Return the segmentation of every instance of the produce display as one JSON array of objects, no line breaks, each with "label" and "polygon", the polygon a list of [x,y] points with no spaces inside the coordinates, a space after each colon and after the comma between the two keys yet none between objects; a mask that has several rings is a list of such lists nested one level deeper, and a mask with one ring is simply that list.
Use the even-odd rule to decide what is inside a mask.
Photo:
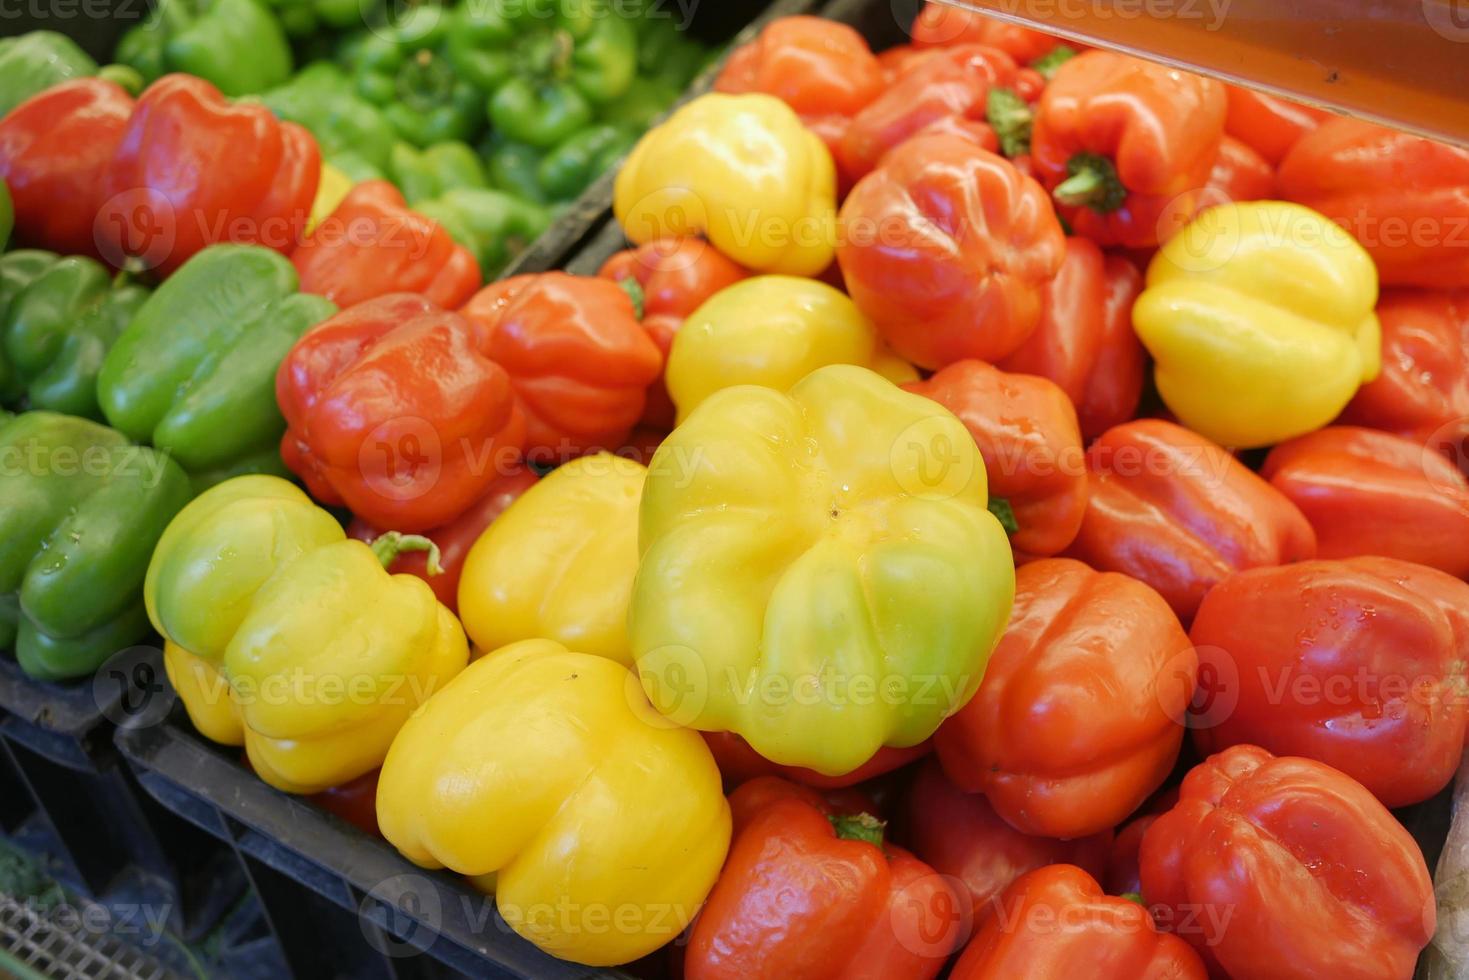
[{"label": "produce display", "polygon": [[[1451,790],[1469,732],[1469,261],[1469,151],[935,3],[923,6],[901,45],[877,52],[854,26],[817,16],[768,17],[689,92],[711,53],[657,3],[533,0],[395,5],[337,0],[162,0],[102,67],[60,33],[0,40],[0,645],[33,683],[83,689],[113,653],[156,640],[184,727],[273,788],[334,813],[396,865],[486,894],[524,952],[661,979],[1406,980],[1464,898],[1439,880],[1402,810]],[[590,207],[609,222],[524,273],[503,270],[562,216]]]}]

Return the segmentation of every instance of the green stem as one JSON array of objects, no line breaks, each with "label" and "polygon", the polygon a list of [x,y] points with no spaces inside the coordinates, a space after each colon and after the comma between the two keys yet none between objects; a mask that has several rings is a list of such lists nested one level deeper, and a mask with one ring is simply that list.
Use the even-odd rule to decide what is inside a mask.
[{"label": "green stem", "polygon": [[1104,156],[1091,153],[1078,153],[1067,162],[1068,179],[1059,184],[1052,192],[1053,198],[1060,204],[1079,207],[1087,207],[1100,213],[1108,213],[1121,207],[1127,196],[1126,187],[1121,183],[1114,164]]},{"label": "green stem", "polygon": [[1066,45],[1059,45],[1046,55],[1032,62],[1029,66],[1048,81],[1052,79],[1059,68],[1077,55],[1078,51]]},{"label": "green stem", "polygon": [[847,840],[860,840],[882,847],[885,823],[865,812],[855,815],[833,816],[829,818],[839,838]]},{"label": "green stem", "polygon": [[1134,903],[1138,905],[1145,905],[1141,894],[1137,892],[1129,892],[1121,895],[1120,897],[1126,900]]},{"label": "green stem", "polygon": [[426,537],[419,535],[406,535],[396,531],[390,531],[381,535],[372,542],[370,546],[373,552],[385,569],[390,567],[400,553],[414,551],[427,551],[426,569],[429,576],[443,574],[444,570],[441,564],[441,552],[436,543]]},{"label": "green stem", "polygon": [[1009,159],[1029,153],[1033,113],[1029,105],[1011,89],[996,87],[989,90],[986,101],[986,118],[999,140],[1002,152]]},{"label": "green stem", "polygon": [[991,497],[988,503],[988,509],[997,519],[1008,534],[1014,534],[1020,529],[1011,504],[1005,498]]},{"label": "green stem", "polygon": [[644,318],[646,297],[641,285],[633,276],[626,276],[618,280],[618,286],[628,295],[634,306],[636,318],[640,321]]}]

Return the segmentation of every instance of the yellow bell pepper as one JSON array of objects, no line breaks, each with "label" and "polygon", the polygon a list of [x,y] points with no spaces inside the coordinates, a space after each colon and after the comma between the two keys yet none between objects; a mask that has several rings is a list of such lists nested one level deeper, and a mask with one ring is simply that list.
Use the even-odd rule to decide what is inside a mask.
[{"label": "yellow bell pepper", "polygon": [[1380,370],[1380,328],[1374,310],[1378,293],[1377,273],[1369,254],[1344,230],[1320,214],[1296,204],[1270,201],[1222,205],[1203,212],[1162,247],[1149,266],[1146,288],[1132,309],[1135,331],[1156,361],[1155,378],[1161,397],[1183,424],[1221,445],[1258,448],[1318,429],[1336,417],[1361,384],[1374,379]]},{"label": "yellow bell pepper", "polygon": [[625,622],[637,563],[637,514],[646,468],[637,462],[603,453],[576,459],[556,469],[520,497],[479,536],[466,557],[459,586],[458,607],[466,631],[478,649],[489,650],[520,640],[546,638],[632,666]]},{"label": "yellow bell pepper", "polygon": [[803,276],[817,275],[834,260],[836,171],[829,151],[784,102],[766,94],[707,94],[691,101],[641,138],[618,173],[614,188],[614,212],[629,239],[638,244],[662,238],[703,234],[723,254],[752,270]]},{"label": "yellow bell pepper", "polygon": [[1008,617],[1014,589],[1013,561],[1005,530],[987,508],[987,474],[975,443],[958,419],[931,400],[904,391],[864,367],[837,365],[819,368],[785,392],[754,386],[729,387],[711,396],[664,441],[651,462],[640,513],[640,561],[629,622],[632,650],[652,705],[675,722],[708,731],[736,731],[768,759],[832,774],[851,772],[884,746],[917,745],[972,696]]},{"label": "yellow bell pepper", "polygon": [[396,545],[428,543],[389,535],[370,546],[346,538],[338,522],[289,482],[272,476],[243,476],[218,484],[184,507],[162,535],[146,574],[144,596],[150,620],[167,641],[166,667],[191,716],[204,734],[235,744],[242,740],[253,767],[265,782],[289,792],[308,793],[341,783],[379,766],[397,729],[423,700],[466,665],[468,652],[462,628],[421,579],[384,571]]},{"label": "yellow bell pepper", "polygon": [[738,384],[753,384],[784,391],[814,370],[833,363],[885,368],[883,375],[905,368],[915,376],[917,372],[882,345],[873,326],[845,293],[817,280],[783,275],[766,275],[745,279],[714,294],[686,319],[674,337],[666,368],[666,383],[680,422],[715,391]]},{"label": "yellow bell pepper", "polygon": [[308,235],[341,204],[354,185],[352,178],[327,162],[322,162],[320,170],[318,188],[309,213],[305,230]]},{"label": "yellow bell pepper", "polygon": [[556,957],[596,966],[620,964],[641,957],[677,937],[703,903],[724,861],[731,833],[731,817],[713,757],[697,733],[670,725],[650,709],[629,670],[605,658],[572,651],[543,638],[509,645],[472,663],[403,726],[382,767],[377,796],[378,823],[385,838],[420,867],[448,867],[494,889],[499,912],[516,932]]}]

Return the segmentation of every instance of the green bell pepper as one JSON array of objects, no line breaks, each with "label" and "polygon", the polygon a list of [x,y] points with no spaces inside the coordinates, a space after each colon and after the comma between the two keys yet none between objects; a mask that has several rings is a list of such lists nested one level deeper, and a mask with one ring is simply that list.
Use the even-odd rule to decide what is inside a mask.
[{"label": "green bell pepper", "polygon": [[71,39],[55,31],[37,30],[22,35],[0,39],[0,116],[7,114],[16,106],[44,90],[73,78],[95,75],[98,69],[96,62]]},{"label": "green bell pepper", "polygon": [[260,99],[278,118],[300,124],[314,135],[325,159],[334,160],[350,153],[379,171],[386,167],[397,135],[391,123],[378,107],[357,95],[344,72],[332,63],[318,62],[306,67],[286,84],[264,93]]},{"label": "green bell pepper", "polygon": [[108,350],[150,292],[144,287],[128,283],[98,262],[87,257],[62,257],[38,250],[21,250],[0,257],[0,370],[0,399],[12,405],[22,401],[31,409],[45,409],[101,420],[96,394],[96,377]]},{"label": "green bell pepper", "polygon": [[183,72],[204,78],[230,97],[260,93],[287,82],[293,67],[290,44],[279,21],[262,0],[159,0],[149,18],[123,35],[115,53],[116,60],[136,69],[150,83],[168,72]]},{"label": "green bell pepper", "polygon": [[152,550],[170,521],[192,496],[189,480],[175,462],[162,453],[130,444],[121,433],[91,421],[46,411],[32,411],[0,423],[0,546],[0,647],[14,647],[21,668],[34,679],[56,680],[88,675],[115,652],[141,640],[150,630],[141,593]]},{"label": "green bell pepper", "polygon": [[322,297],[298,293],[298,277],[290,261],[275,251],[252,245],[217,244],[202,250],[171,275],[138,310],[103,362],[97,385],[98,402],[109,423],[133,439],[169,452],[190,474],[230,467],[246,457],[259,456],[277,473],[283,468],[274,450],[286,427],[275,400],[275,373],[288,350],[305,330],[336,312],[334,304]]},{"label": "green bell pepper", "polygon": [[638,75],[681,92],[696,77],[707,60],[707,49],[680,29],[673,16],[666,12],[649,10],[644,17],[634,22],[640,25],[638,40]]},{"label": "green bell pepper", "polygon": [[0,252],[8,246],[10,236],[13,230],[14,218],[13,202],[6,183],[0,179]]},{"label": "green bell pepper", "polygon": [[454,10],[447,40],[447,56],[462,77],[488,94],[488,115],[493,127],[507,138],[545,149],[555,146],[592,121],[596,106],[614,101],[627,90],[637,70],[637,36],[627,17],[618,16],[601,0],[519,0],[515,3],[469,3]]},{"label": "green bell pepper", "polygon": [[488,179],[479,157],[471,147],[461,141],[445,141],[420,150],[405,142],[400,142],[393,147],[388,164],[388,178],[398,187],[410,205],[436,197],[458,188],[484,188],[488,186]]},{"label": "green bell pepper", "polygon": [[543,157],[537,168],[538,183],[549,199],[563,201],[577,198],[600,176],[631,150],[637,139],[633,135],[618,126],[602,124],[590,127],[570,137]]},{"label": "green bell pepper", "polygon": [[356,0],[267,0],[269,6],[290,38],[305,41],[324,33],[349,29],[361,25],[363,21],[363,15]]},{"label": "green bell pepper", "polygon": [[500,191],[474,188],[461,188],[415,206],[415,210],[440,223],[461,244],[474,254],[486,279],[491,279],[512,259],[545,230],[551,218],[547,210],[535,204]]},{"label": "green bell pepper", "polygon": [[485,162],[486,172],[492,187],[512,194],[526,201],[538,204],[548,204],[549,200],[539,183],[538,170],[544,152],[526,144],[511,141],[496,134],[492,134],[480,143],[480,153]]},{"label": "green bell pepper", "polygon": [[671,107],[681,94],[683,86],[675,86],[663,81],[639,76],[635,79],[620,99],[601,108],[597,116],[598,121],[621,126],[630,132],[640,134],[651,128],[654,121]]}]

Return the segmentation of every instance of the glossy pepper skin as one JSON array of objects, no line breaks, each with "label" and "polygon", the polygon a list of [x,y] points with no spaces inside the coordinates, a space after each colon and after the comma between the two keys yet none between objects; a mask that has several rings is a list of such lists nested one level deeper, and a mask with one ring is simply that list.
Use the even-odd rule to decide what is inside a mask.
[{"label": "glossy pepper skin", "polygon": [[634,245],[671,236],[703,235],[723,254],[753,271],[813,277],[829,265],[833,256],[836,180],[831,155],[819,138],[804,127],[793,110],[777,98],[762,94],[728,95],[711,92],[685,104],[641,139],[618,173],[614,187],[614,213]]},{"label": "glossy pepper skin", "polygon": [[151,85],[137,102],[103,181],[103,204],[97,216],[96,233],[105,258],[117,266],[127,261],[168,276],[204,247],[217,242],[255,243],[285,254],[300,243],[319,179],[320,155],[308,131],[292,123],[280,123],[263,105],[227,102],[217,88],[199,78],[170,74]]},{"label": "glossy pepper skin", "polygon": [[1012,549],[1021,556],[1042,557],[1057,554],[1069,545],[1080,527],[1088,499],[1085,459],[1074,410],[1063,391],[1048,380],[1032,375],[1007,373],[978,360],[963,360],[947,366],[925,380],[906,384],[905,389],[929,397],[955,414],[968,429],[984,460],[993,499],[1006,501],[1016,528],[1009,533]]},{"label": "glossy pepper skin", "polygon": [[461,627],[421,580],[411,575],[388,575],[376,550],[346,536],[337,521],[284,479],[256,475],[231,478],[200,495],[169,524],[149,564],[144,589],[149,619],[167,642],[166,665],[192,718],[210,737],[243,740],[251,766],[268,784],[291,793],[313,793],[368,773],[380,765],[394,735],[417,706],[463,668],[469,655]]},{"label": "glossy pepper skin", "polygon": [[379,109],[400,138],[421,148],[446,140],[473,140],[485,122],[484,93],[457,71],[443,51],[453,17],[438,4],[423,4],[412,8],[392,26],[376,28],[343,53],[341,60],[359,96]]},{"label": "glossy pepper skin", "polygon": [[[675,335],[688,317],[713,295],[747,277],[747,271],[720,253],[706,241],[696,238],[671,238],[657,240],[616,253],[605,261],[597,275],[622,284],[630,279],[639,286],[642,296],[641,323],[663,355],[665,368]],[[664,380],[661,376],[648,390],[641,422],[665,430],[671,430],[675,422],[675,409]]]},{"label": "glossy pepper skin", "polygon": [[369,181],[355,185],[340,205],[307,236],[291,255],[303,292],[321,295],[343,309],[390,293],[413,292],[442,307],[455,307],[467,300],[481,284],[481,273],[473,254],[458,244],[442,226],[408,208],[400,191],[385,181]]},{"label": "glossy pepper skin", "polygon": [[170,520],[190,499],[190,482],[178,466],[162,454],[130,444],[122,434],[87,420],[40,410],[0,419],[0,452],[9,463],[0,477],[0,494],[7,503],[0,513],[0,647],[13,649],[24,673],[39,680],[64,680],[89,674],[113,654],[141,640],[148,632],[141,600],[145,563]]},{"label": "glossy pepper skin", "polygon": [[1226,85],[1227,110],[1224,129],[1228,135],[1248,146],[1268,162],[1272,168],[1279,165],[1297,141],[1327,120],[1334,118],[1332,113],[1236,85]]},{"label": "glossy pepper skin", "polygon": [[416,204],[413,210],[423,216],[437,222],[474,255],[482,275],[487,279],[497,276],[505,265],[517,256],[547,228],[551,221],[551,211],[540,205],[499,190],[460,186],[436,198]]},{"label": "glossy pepper skin", "polygon": [[1315,557],[1316,537],[1304,515],[1286,497],[1223,450],[1190,430],[1163,420],[1143,419],[1117,426],[1102,435],[1088,448],[1089,503],[1082,527],[1066,554],[1098,570],[1128,574],[1158,591],[1186,625],[1191,620],[1206,592],[1227,576],[1242,569],[1283,564]]},{"label": "glossy pepper skin", "polygon": [[555,462],[598,449],[619,447],[643,412],[646,388],[655,381],[662,367],[661,353],[641,325],[629,294],[608,280],[551,272],[513,277],[489,285],[475,294],[459,311],[474,325],[487,355],[506,370],[526,421],[526,448],[533,461]]},{"label": "glossy pepper skin", "polygon": [[1224,130],[1226,99],[1222,82],[1114,52],[1089,51],[1069,60],[1058,69],[1038,103],[1031,144],[1034,168],[1076,233],[1105,245],[1145,248],[1160,242],[1159,219],[1170,209],[1188,209],[1187,198],[1204,186],[1217,155]]},{"label": "glossy pepper skin", "polygon": [[1033,980],[1059,980],[1082,975],[1103,980],[1207,980],[1208,971],[1197,953],[1183,939],[1157,929],[1145,908],[1130,899],[1107,896],[1094,878],[1074,865],[1055,864],[1030,872],[1013,883],[998,900],[1001,911],[989,919],[955,964],[950,976],[956,980],[1002,980],[1018,976]]},{"label": "glossy pepper skin", "polygon": [[323,159],[334,160],[346,154],[381,173],[388,167],[390,155],[397,139],[396,132],[380,108],[357,94],[350,80],[340,67],[327,62],[318,62],[300,71],[287,82],[262,94],[260,100],[281,120],[300,124],[316,138]]},{"label": "glossy pepper skin", "polygon": [[1338,227],[1310,210],[1281,201],[1221,205],[1203,212],[1164,246],[1148,265],[1147,287],[1132,307],[1136,333],[1156,360],[1155,377],[1160,396],[1181,422],[1207,438],[1229,447],[1256,447],[1275,443],[1324,426],[1344,408],[1360,385],[1376,377],[1380,368],[1380,327],[1373,309],[1377,299],[1377,281],[1370,256]]},{"label": "glossy pepper skin", "polygon": [[1302,758],[1276,757],[1256,746],[1237,746],[1208,759],[1185,776],[1178,804],[1156,821],[1144,836],[1141,852],[1142,893],[1158,920],[1190,943],[1219,975],[1277,980],[1309,978],[1352,980],[1411,976],[1420,949],[1430,941],[1436,920],[1433,886],[1418,845],[1392,814],[1352,779],[1322,763]]},{"label": "glossy pepper skin", "polygon": [[[779,793],[757,783],[736,790],[730,804],[737,814],[744,811],[722,873],[692,930],[683,963],[687,980],[741,980],[752,977],[927,980],[937,975],[958,940],[958,897],[950,884],[907,851],[883,841],[883,824],[870,814],[838,815],[813,794]],[[742,806],[742,794],[764,797],[750,806]]]},{"label": "glossy pepper skin", "polygon": [[995,361],[1019,349],[1039,323],[1044,285],[1060,270],[1064,255],[1064,235],[1044,191],[1009,162],[953,135],[919,136],[898,146],[849,194],[841,210],[843,233],[837,255],[850,296],[896,353],[920,367],[935,369],[965,358]]},{"label": "glossy pepper skin", "polygon": [[[719,873],[730,839],[730,812],[713,759],[696,733],[666,724],[641,700],[625,667],[605,658],[568,650],[551,640],[531,640],[502,648],[476,660],[402,728],[383,766],[376,804],[383,836],[413,862],[475,876],[495,873],[496,908],[516,932],[558,958],[596,966],[625,963],[670,942],[692,920]],[[630,924],[609,930],[599,910],[637,908]]]},{"label": "glossy pepper skin", "polygon": [[[836,775],[861,766],[881,747],[918,745],[973,692],[1010,608],[1014,571],[1004,530],[989,510],[984,464],[962,423],[930,400],[907,393],[865,368],[834,364],[814,371],[785,393],[750,385],[726,389],[709,398],[658,448],[644,487],[639,534],[641,560],[628,624],[643,686],[660,712],[702,731],[735,731],[771,761]],[[813,649],[828,650],[829,661],[811,662]]]},{"label": "glossy pepper skin", "polygon": [[817,789],[844,789],[885,774],[923,757],[932,750],[929,742],[903,748],[883,747],[865,763],[848,773],[832,776],[801,767],[781,766],[762,757],[739,736],[730,732],[704,732],[704,736],[727,784],[739,785],[751,780],[777,778]]},{"label": "glossy pepper skin", "polygon": [[1361,555],[1378,555],[1424,564],[1460,578],[1469,577],[1469,550],[1462,544],[1469,540],[1469,480],[1449,461],[1414,441],[1385,432],[1350,426],[1330,426],[1273,448],[1259,472],[1301,509],[1316,531],[1318,558],[1345,558]]},{"label": "glossy pepper skin", "polygon": [[50,88],[72,80],[95,75],[97,70],[96,62],[70,38],[56,31],[37,30],[20,35],[0,39],[0,77],[5,81],[0,87],[0,117],[7,115],[17,106]]},{"label": "glossy pepper skin", "polygon": [[315,498],[331,505],[343,505],[377,527],[410,532],[426,531],[456,519],[486,492],[499,468],[518,461],[526,429],[505,370],[489,358],[484,332],[462,316],[442,309],[418,294],[395,293],[348,308],[302,336],[281,361],[275,379],[276,400],[288,426],[279,446],[285,464],[305,481]]},{"label": "glossy pepper skin", "polygon": [[[1201,662],[1199,699],[1204,708],[1193,735],[1202,752],[1242,743],[1320,760],[1357,779],[1389,807],[1426,800],[1448,783],[1459,763],[1469,714],[1460,691],[1462,664],[1469,655],[1469,585],[1433,568],[1388,558],[1362,557],[1251,570],[1227,578],[1205,598],[1191,631]],[[1233,711],[1208,709],[1229,685]]]},{"label": "glossy pepper skin", "polygon": [[483,165],[474,149],[462,141],[446,140],[421,149],[403,141],[396,142],[390,151],[387,174],[410,205],[433,198],[460,187],[488,187],[488,179]]},{"label": "glossy pepper skin", "polygon": [[521,640],[541,638],[576,644],[580,651],[632,666],[627,631],[627,612],[637,566],[637,511],[647,470],[642,464],[601,452],[577,459],[557,468],[529,490],[477,539],[465,560],[459,593],[459,612],[471,641],[480,649],[490,650]]},{"label": "glossy pepper skin", "polygon": [[[1219,152],[1203,190],[1199,195],[1199,210],[1221,203],[1256,201],[1273,197],[1275,177],[1274,170],[1267,160],[1246,144],[1227,135],[1221,140]],[[1180,218],[1193,216],[1179,214]]]},{"label": "glossy pepper skin", "polygon": [[1330,119],[1296,142],[1279,166],[1278,185],[1282,197],[1315,209],[1345,227],[1370,252],[1382,284],[1448,288],[1462,287],[1469,272],[1469,149],[1452,146],[1343,116]]},{"label": "glossy pepper skin", "polygon": [[288,81],[293,67],[290,44],[279,21],[263,0],[162,0],[147,21],[129,30],[119,41],[116,60],[137,70],[149,84],[171,72],[183,73],[206,80],[230,98],[260,93]]},{"label": "glossy pepper skin", "polygon": [[983,44],[1000,49],[1020,63],[1028,63],[1043,57],[1064,43],[1060,38],[991,17],[977,11],[928,1],[915,19],[910,30],[914,46],[921,48],[962,44]]},{"label": "glossy pepper skin", "polygon": [[15,242],[64,253],[96,257],[99,253],[92,229],[103,200],[103,178],[133,110],[133,98],[115,83],[87,77],[60,84],[33,97],[0,118],[0,179],[8,185],[14,206]]},{"label": "glossy pepper skin", "polygon": [[1156,591],[1127,575],[1094,571],[1071,559],[1050,559],[1026,564],[1017,571],[1015,604],[1006,632],[992,657],[978,692],[936,735],[937,754],[951,779],[966,791],[982,791],[1004,820],[1025,833],[1069,839],[1091,835],[1115,826],[1133,812],[1171,773],[1184,735],[1183,723],[1194,687],[1198,661],[1175,614]]}]

